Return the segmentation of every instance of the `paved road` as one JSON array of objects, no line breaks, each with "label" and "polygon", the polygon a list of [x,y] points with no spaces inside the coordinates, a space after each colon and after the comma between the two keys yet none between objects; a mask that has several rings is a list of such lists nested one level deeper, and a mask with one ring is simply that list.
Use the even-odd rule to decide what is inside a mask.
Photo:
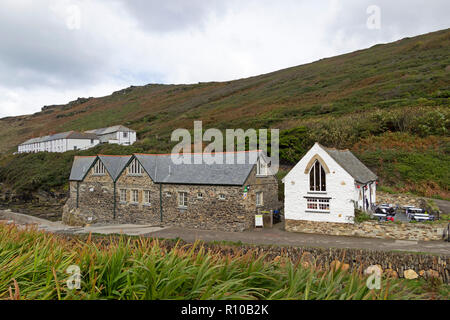
[{"label": "paved road", "polygon": [[430,199],[433,200],[435,203],[439,208],[443,214],[450,214],[450,201],[444,200],[434,199]]},{"label": "paved road", "polygon": [[0,211],[0,221],[11,223],[13,222],[20,225],[35,225],[40,230],[56,233],[75,234],[87,234],[91,233],[104,234],[123,234],[137,236],[147,234],[158,230],[162,230],[164,228],[151,225],[116,224],[99,224],[83,227],[73,227],[62,224],[60,221],[55,222],[19,213],[15,213],[8,210]]},{"label": "paved road", "polygon": [[175,227],[166,228],[147,234],[144,236],[170,239],[178,237],[188,242],[193,242],[197,240],[210,241],[224,241],[241,242],[247,244],[255,244],[276,245],[306,247],[339,248],[348,248],[363,249],[383,251],[400,251],[421,252],[450,255],[450,243],[442,241],[420,241],[394,240],[367,238],[313,234],[297,233],[283,231],[283,225],[279,224],[271,229],[263,229],[259,231],[231,232],[200,230],[194,230]]},{"label": "paved road", "polygon": [[212,241],[226,241],[241,242],[247,244],[258,244],[331,248],[350,248],[389,251],[400,251],[421,252],[450,255],[450,243],[442,241],[416,241],[392,240],[352,237],[313,234],[293,233],[284,231],[282,224],[277,224],[273,229],[264,229],[260,231],[230,232],[203,230],[195,230],[176,227],[162,227],[147,225],[135,225],[127,224],[105,225],[98,224],[86,227],[70,227],[58,222],[53,222],[23,214],[15,213],[8,210],[0,211],[0,220],[9,223],[13,222],[21,225],[34,224],[41,230],[57,233],[80,234],[86,233],[113,234],[141,235],[148,237],[155,237],[169,239],[180,238],[188,242],[193,242],[197,240]]}]

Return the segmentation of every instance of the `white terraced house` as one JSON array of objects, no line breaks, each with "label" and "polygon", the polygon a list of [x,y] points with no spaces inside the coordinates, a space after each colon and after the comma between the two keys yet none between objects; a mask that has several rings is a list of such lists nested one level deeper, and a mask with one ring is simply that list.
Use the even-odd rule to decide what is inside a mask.
[{"label": "white terraced house", "polygon": [[31,152],[64,152],[72,150],[83,150],[88,149],[97,145],[100,143],[107,143],[125,145],[132,145],[136,140],[136,132],[133,130],[121,125],[111,127],[91,130],[90,130],[83,133],[72,131],[34,138],[28,140],[18,146],[18,153]]},{"label": "white terraced house", "polygon": [[70,132],[59,133],[42,137],[29,139],[18,146],[18,153],[35,152],[64,152],[72,150],[84,150],[95,146],[100,143],[99,138],[95,134],[75,132],[76,131],[68,131]]},{"label": "white terraced house", "polygon": [[97,135],[100,140],[100,143],[107,143],[125,145],[132,145],[136,140],[136,132],[133,130],[121,125],[116,125],[118,126],[114,126],[106,128],[97,129],[86,131],[86,133],[91,133]]},{"label": "white terraced house", "polygon": [[285,186],[285,220],[301,220],[321,222],[353,223],[355,208],[368,211],[376,201],[376,184],[377,176],[370,170],[348,150],[339,150],[325,147],[316,142],[315,144],[287,175],[282,180]]}]

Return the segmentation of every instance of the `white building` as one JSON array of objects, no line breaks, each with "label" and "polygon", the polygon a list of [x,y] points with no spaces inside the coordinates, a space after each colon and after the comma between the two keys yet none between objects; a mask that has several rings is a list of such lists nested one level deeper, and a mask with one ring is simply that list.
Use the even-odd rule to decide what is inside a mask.
[{"label": "white building", "polygon": [[136,140],[136,132],[133,130],[121,125],[116,125],[118,126],[114,126],[106,128],[97,129],[86,131],[86,133],[91,133],[97,135],[100,140],[100,143],[107,143],[125,145],[132,145]]},{"label": "white building", "polygon": [[26,141],[18,146],[18,153],[31,152],[64,152],[72,150],[84,150],[95,146],[100,143],[99,139],[96,135],[87,133],[81,133],[73,131],[61,133],[36,138],[33,138]]},{"label": "white building", "polygon": [[325,147],[316,142],[315,144],[287,175],[282,180],[285,186],[285,220],[301,220],[321,222],[353,223],[355,207],[366,211],[376,200],[376,184],[377,176],[370,170],[348,150],[339,150]]}]

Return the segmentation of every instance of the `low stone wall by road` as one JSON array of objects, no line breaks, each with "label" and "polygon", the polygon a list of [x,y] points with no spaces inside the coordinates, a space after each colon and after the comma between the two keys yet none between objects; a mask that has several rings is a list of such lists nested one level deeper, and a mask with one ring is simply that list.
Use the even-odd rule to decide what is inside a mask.
[{"label": "low stone wall by road", "polygon": [[437,240],[441,240],[445,225],[410,223],[378,222],[379,221],[365,221],[361,223],[349,224],[343,223],[318,222],[299,220],[288,220],[285,221],[285,227],[286,231],[307,233],[324,234],[342,236],[356,236],[372,238],[411,240],[420,240],[424,241]]},{"label": "low stone wall by road", "polygon": [[[287,257],[294,263],[300,263],[304,266],[312,266],[329,268],[340,264],[343,269],[363,272],[367,268],[372,265],[379,265],[385,277],[404,278],[406,270],[414,270],[420,278],[428,279],[437,277],[446,283],[450,283],[450,255],[438,255],[398,252],[380,251],[360,249],[322,248],[292,247],[257,245],[226,245],[200,242],[208,251],[225,255],[245,254],[250,251],[257,256],[266,255],[266,260],[277,260],[283,257]],[[169,240],[161,243],[161,245],[170,249],[176,243]],[[197,245],[197,250],[201,247]],[[184,243],[182,240],[180,244]]]}]

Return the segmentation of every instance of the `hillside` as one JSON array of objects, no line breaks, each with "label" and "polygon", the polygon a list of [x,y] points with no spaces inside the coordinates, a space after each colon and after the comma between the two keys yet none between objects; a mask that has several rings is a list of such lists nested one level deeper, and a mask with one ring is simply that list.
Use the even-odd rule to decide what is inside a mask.
[{"label": "hillside", "polygon": [[203,127],[228,128],[278,128],[282,130],[281,143],[281,157],[285,164],[295,163],[315,140],[331,147],[350,148],[379,175],[383,186],[396,190],[449,198],[450,145],[449,141],[450,71],[450,29],[447,29],[331,58],[254,77],[226,82],[214,82],[185,85],[159,85],[133,86],[101,98],[81,98],[66,105],[44,107],[42,111],[34,114],[0,119],[0,153],[0,181],[14,189],[27,190],[59,188],[65,184],[74,152],[63,155],[11,155],[19,143],[31,137],[69,130],[85,130],[119,124],[129,126],[137,131],[140,142],[131,148],[104,146],[82,153],[91,154],[96,152],[127,153],[135,151],[166,152],[170,150],[170,133],[177,128],[193,128],[193,120],[203,120]]}]

